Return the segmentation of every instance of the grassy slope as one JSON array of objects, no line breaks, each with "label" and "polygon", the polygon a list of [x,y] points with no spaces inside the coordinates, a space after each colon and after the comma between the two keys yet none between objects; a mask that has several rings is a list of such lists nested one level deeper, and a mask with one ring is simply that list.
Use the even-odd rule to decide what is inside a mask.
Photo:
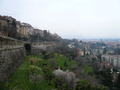
[{"label": "grassy slope", "polygon": [[[37,84],[35,88],[32,82],[31,84],[29,81],[29,76],[28,78],[29,74],[28,71],[28,67],[30,64],[29,60],[32,59],[36,59],[34,63],[42,69],[43,69],[42,65],[43,63],[47,63],[48,65],[47,67],[51,68],[50,67],[49,60],[45,60],[41,58],[44,56],[30,55],[32,56],[27,56],[25,60],[16,70],[9,78],[8,82],[3,86],[0,90],[52,90],[54,88],[53,85],[51,86],[48,85],[45,80],[42,80],[42,82]],[[61,55],[58,56],[57,53],[54,59],[56,59],[58,66],[59,64],[61,68],[62,66],[63,70],[64,70],[68,69],[71,65],[75,63],[75,61],[71,60],[73,61],[69,61],[65,56]],[[69,67],[65,67],[64,64],[65,60],[67,62],[68,66]],[[41,69],[40,73],[43,77],[43,73]]]},{"label": "grassy slope", "polygon": [[[1,88],[3,89],[0,89],[1,90],[50,90],[54,89],[53,81],[51,86],[49,86],[45,80],[42,80],[42,82],[37,84],[35,88],[33,84],[34,83],[30,83],[29,78],[28,66],[30,65],[30,61],[29,61],[30,59],[34,60],[34,64],[40,67],[41,69],[40,73],[39,71],[40,75],[44,76],[43,75],[43,71],[42,71],[44,67],[42,67],[42,64],[47,63],[47,67],[50,68],[51,68],[51,66],[49,62],[51,60],[46,60],[41,58],[44,56],[40,55],[42,56],[35,55],[31,55],[27,56],[25,60],[16,70],[9,78],[8,82]],[[56,65],[60,66],[60,68],[61,66],[63,70],[65,70],[70,69],[68,70],[72,71],[70,70],[72,65],[77,63],[73,60],[71,60],[71,61],[67,59],[64,55],[60,55],[56,54],[55,55],[54,59],[56,60]],[[85,70],[85,74],[87,74],[89,72],[93,72],[92,69],[93,68],[91,68],[86,65],[83,67]],[[68,66],[69,67],[65,67],[64,64],[65,60],[67,62]],[[53,72],[53,69],[52,70]]]},{"label": "grassy slope", "polygon": [[[7,83],[3,86],[2,90],[39,90],[40,89],[41,90],[51,90],[51,87],[48,85],[47,84],[45,81],[41,82],[42,83],[37,84],[35,88],[34,87],[33,83],[31,83],[29,82],[28,73],[28,65],[30,65],[29,59],[33,57],[34,56],[27,56],[26,59],[16,70],[10,77]],[[38,89],[36,88],[40,88]]]},{"label": "grassy slope", "polygon": [[90,72],[94,73],[93,72],[93,71],[92,67],[90,67],[86,65],[83,66],[83,67],[85,71],[84,73],[87,74]]}]

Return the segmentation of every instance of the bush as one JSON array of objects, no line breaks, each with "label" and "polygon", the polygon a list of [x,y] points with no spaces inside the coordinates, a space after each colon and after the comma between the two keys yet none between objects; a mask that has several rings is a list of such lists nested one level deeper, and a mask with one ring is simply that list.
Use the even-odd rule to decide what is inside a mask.
[{"label": "bush", "polygon": [[44,58],[47,59],[54,58],[55,55],[54,52],[50,52],[50,53],[45,54]]}]

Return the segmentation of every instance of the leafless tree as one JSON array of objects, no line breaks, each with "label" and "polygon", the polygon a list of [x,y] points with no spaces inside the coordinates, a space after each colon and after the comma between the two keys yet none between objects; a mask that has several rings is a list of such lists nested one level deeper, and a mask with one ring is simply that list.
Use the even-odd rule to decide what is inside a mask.
[{"label": "leafless tree", "polygon": [[54,59],[52,59],[49,61],[51,65],[51,69],[52,68],[55,66],[56,62],[56,60]]},{"label": "leafless tree", "polygon": [[33,74],[35,75],[30,75],[30,82],[34,83],[34,88],[38,82],[39,84],[42,78],[42,76],[37,74]]},{"label": "leafless tree", "polygon": [[84,62],[83,58],[80,56],[78,56],[74,59],[78,62],[78,66],[81,67],[82,67],[82,66]]}]

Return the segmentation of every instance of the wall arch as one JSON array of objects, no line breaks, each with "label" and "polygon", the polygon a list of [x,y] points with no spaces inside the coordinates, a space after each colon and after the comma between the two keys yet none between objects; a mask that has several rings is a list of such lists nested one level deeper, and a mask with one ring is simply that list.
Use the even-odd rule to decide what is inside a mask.
[{"label": "wall arch", "polygon": [[26,51],[30,53],[31,49],[31,45],[29,44],[25,44],[24,46],[26,50]]}]

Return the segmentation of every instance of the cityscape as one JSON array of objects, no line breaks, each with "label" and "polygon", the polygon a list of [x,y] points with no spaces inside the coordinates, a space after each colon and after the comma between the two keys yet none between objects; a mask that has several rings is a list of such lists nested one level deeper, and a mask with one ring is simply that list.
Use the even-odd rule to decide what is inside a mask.
[{"label": "cityscape", "polygon": [[98,1],[94,0],[16,0],[1,0],[0,3],[0,65],[0,90],[120,90],[120,34],[120,0],[102,0]]}]

